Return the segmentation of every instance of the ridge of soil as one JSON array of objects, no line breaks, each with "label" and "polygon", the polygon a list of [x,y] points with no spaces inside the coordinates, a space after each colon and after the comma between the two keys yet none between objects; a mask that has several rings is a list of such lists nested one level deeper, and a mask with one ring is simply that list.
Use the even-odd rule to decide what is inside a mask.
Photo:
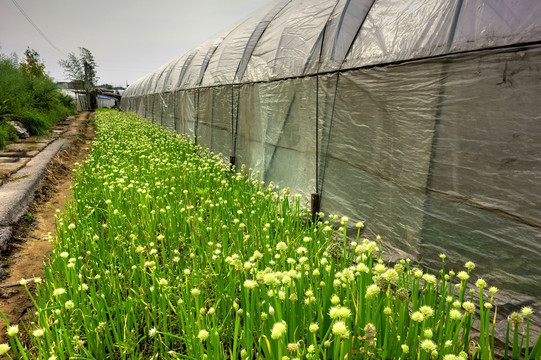
[{"label": "ridge of soil", "polygon": [[[10,324],[19,324],[23,322],[29,322],[33,304],[24,287],[19,285],[19,279],[29,279],[42,276],[44,271],[44,263],[50,254],[52,246],[49,240],[50,236],[54,237],[56,219],[55,215],[57,209],[63,210],[72,197],[71,186],[73,179],[73,171],[76,167],[76,163],[83,163],[88,156],[95,133],[93,121],[93,113],[79,114],[76,119],[71,122],[69,129],[79,131],[69,131],[67,137],[71,144],[55,156],[52,162],[48,165],[46,174],[42,181],[42,187],[35,190],[34,201],[27,214],[12,227],[12,237],[6,250],[0,255],[3,261],[7,277],[0,281],[0,310],[7,318]],[[7,342],[6,324],[0,319],[0,344]],[[27,286],[32,294],[35,290],[35,284],[30,280]],[[23,331],[18,333],[23,343],[27,334]]]}]

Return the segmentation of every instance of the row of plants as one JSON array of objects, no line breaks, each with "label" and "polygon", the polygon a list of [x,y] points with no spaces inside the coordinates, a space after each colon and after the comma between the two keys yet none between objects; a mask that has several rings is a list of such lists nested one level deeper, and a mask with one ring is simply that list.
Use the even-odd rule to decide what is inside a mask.
[{"label": "row of plants", "polygon": [[[498,290],[477,278],[474,290],[467,290],[475,265],[468,261],[463,269],[447,270],[443,254],[441,272],[430,273],[407,259],[392,265],[383,261],[380,246],[385,239],[363,237],[363,223],[323,213],[313,223],[299,196],[261,181],[258,173],[242,167],[237,173],[215,155],[182,136],[171,133],[135,115],[109,111],[96,112],[97,135],[89,159],[77,169],[72,202],[58,217],[52,255],[46,265],[44,277],[37,279],[35,295],[28,292],[35,304],[34,320],[25,330],[30,336],[30,343],[21,343],[18,325],[8,325],[9,344],[0,344],[0,351],[19,359],[323,359],[494,359],[494,295]],[[530,343],[529,324],[532,311],[528,306],[510,317],[506,357],[536,359],[541,355],[541,339]],[[478,319],[481,334],[474,339],[471,328]]]},{"label": "row of plants", "polygon": [[27,49],[25,62],[19,63],[17,56],[10,56],[0,55],[0,149],[10,142],[17,140],[17,134],[13,126],[9,124],[9,120],[21,122],[31,135],[42,135],[59,120],[66,117],[74,112],[74,103],[71,98],[60,93],[57,86],[44,72],[44,65],[40,62],[39,55],[34,51]]}]

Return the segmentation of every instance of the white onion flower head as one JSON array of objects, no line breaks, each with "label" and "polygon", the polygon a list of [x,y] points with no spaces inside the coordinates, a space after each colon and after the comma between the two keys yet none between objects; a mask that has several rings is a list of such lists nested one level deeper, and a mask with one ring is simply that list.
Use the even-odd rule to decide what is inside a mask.
[{"label": "white onion flower head", "polygon": [[422,312],[416,311],[411,316],[411,320],[415,321],[416,322],[420,322],[424,321],[425,317]]},{"label": "white onion flower head", "polygon": [[430,317],[434,315],[434,310],[429,306],[428,306],[424,305],[426,306],[421,306],[419,310],[424,316],[426,318]]},{"label": "white onion flower head", "polygon": [[200,331],[197,337],[198,337],[201,342],[204,342],[209,336],[209,332],[203,329],[204,330],[200,330]]},{"label": "white onion flower head", "polygon": [[396,270],[392,269],[387,269],[383,276],[387,281],[392,282],[398,280],[399,275],[398,274]]},{"label": "white onion flower head", "polygon": [[70,309],[74,308],[75,305],[73,301],[71,300],[69,300],[65,302],[65,308],[69,310]]},{"label": "white onion flower head", "polygon": [[521,310],[522,315],[526,317],[530,316],[533,312],[532,308],[530,307],[523,307]]},{"label": "white onion flower head", "polygon": [[201,292],[200,291],[198,288],[193,288],[191,291],[191,295],[195,297],[199,296]]},{"label": "white onion flower head", "polygon": [[378,274],[382,274],[387,270],[385,265],[380,263],[377,263],[373,268],[374,272]]},{"label": "white onion flower head", "polygon": [[365,298],[369,300],[380,293],[381,290],[379,286],[375,284],[372,284],[366,289]]},{"label": "white onion flower head", "polygon": [[469,301],[464,301],[466,302],[463,302],[462,306],[466,312],[471,313],[475,312],[475,304]]},{"label": "white onion flower head", "polygon": [[423,280],[429,284],[433,285],[435,284],[437,280],[436,276],[435,276],[431,274],[424,274],[422,278],[423,278]]},{"label": "white onion flower head", "polygon": [[317,332],[319,329],[319,324],[317,323],[312,323],[311,325],[310,323],[309,330],[312,334],[313,333]]},{"label": "white onion flower head", "polygon": [[486,287],[487,285],[486,281],[484,279],[480,278],[476,281],[476,287],[480,289],[482,289]]},{"label": "white onion flower head", "polygon": [[470,276],[469,275],[466,271],[460,271],[459,273],[458,271],[457,277],[462,281],[464,281],[468,280]]},{"label": "white onion flower head", "polygon": [[62,295],[66,293],[66,290],[63,288],[58,288],[54,290],[53,293],[54,296],[58,296]]},{"label": "white onion flower head", "polygon": [[341,321],[337,321],[333,326],[332,329],[332,333],[342,339],[346,339],[349,337],[350,333],[345,323]]},{"label": "white onion flower head", "polygon": [[2,343],[4,344],[0,344],[0,355],[4,355],[11,349],[9,345],[6,343]]},{"label": "white onion flower head", "polygon": [[255,289],[253,288],[257,287],[257,282],[248,279],[244,281],[244,287],[250,290]]},{"label": "white onion flower head", "polygon": [[426,339],[421,342],[421,347],[424,351],[429,352],[436,350],[436,346],[434,342],[433,341],[429,339]]},{"label": "white onion flower head", "polygon": [[271,338],[275,340],[277,340],[281,339],[283,335],[287,330],[287,325],[285,321],[281,321],[274,324],[271,333]]},{"label": "white onion flower head", "polygon": [[449,315],[450,319],[455,320],[460,320],[462,318],[462,314],[459,310],[455,309],[451,309],[449,313]]},{"label": "white onion flower head", "polygon": [[9,327],[7,331],[8,336],[12,337],[13,336],[17,335],[19,331],[19,329],[18,325],[13,325]]},{"label": "white onion flower head", "polygon": [[41,329],[36,329],[35,331],[34,329],[33,336],[37,338],[44,336],[42,335],[44,335],[44,331]]}]

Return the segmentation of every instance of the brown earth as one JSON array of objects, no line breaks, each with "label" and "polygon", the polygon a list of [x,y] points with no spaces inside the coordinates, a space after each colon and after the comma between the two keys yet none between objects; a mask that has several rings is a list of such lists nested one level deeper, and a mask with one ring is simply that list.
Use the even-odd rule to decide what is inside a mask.
[{"label": "brown earth", "polygon": [[[36,189],[34,201],[27,216],[23,217],[13,228],[13,233],[8,249],[1,254],[8,276],[0,282],[0,310],[7,318],[11,324],[17,324],[23,321],[29,321],[29,315],[32,311],[33,305],[23,286],[19,284],[19,279],[30,279],[43,276],[44,264],[51,252],[51,244],[48,240],[50,236],[54,237],[56,208],[62,210],[71,199],[72,170],[76,167],[75,163],[83,163],[88,154],[95,134],[93,123],[93,113],[83,113],[70,122],[68,129],[63,136],[70,141],[70,146],[60,152],[47,167],[47,172],[40,189]],[[8,341],[4,321],[0,321],[0,344]],[[29,280],[28,285],[30,292],[34,291],[34,283]]]}]

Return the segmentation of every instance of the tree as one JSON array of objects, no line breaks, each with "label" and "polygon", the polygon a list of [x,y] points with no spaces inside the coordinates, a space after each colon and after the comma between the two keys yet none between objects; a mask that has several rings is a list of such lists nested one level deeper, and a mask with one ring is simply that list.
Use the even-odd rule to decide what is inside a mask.
[{"label": "tree", "polygon": [[79,47],[80,53],[78,58],[74,53],[69,53],[67,60],[60,60],[59,63],[64,69],[65,75],[73,81],[77,89],[84,90],[87,101],[85,108],[94,109],[97,104],[96,99],[96,92],[95,90],[98,78],[96,72],[97,65],[91,52],[87,49],[83,47]]},{"label": "tree", "polygon": [[26,58],[25,57],[25,62],[21,62],[19,65],[19,69],[24,76],[32,78],[46,78],[47,76],[45,73],[45,64],[41,61],[39,53],[36,51],[27,47],[24,53]]}]

